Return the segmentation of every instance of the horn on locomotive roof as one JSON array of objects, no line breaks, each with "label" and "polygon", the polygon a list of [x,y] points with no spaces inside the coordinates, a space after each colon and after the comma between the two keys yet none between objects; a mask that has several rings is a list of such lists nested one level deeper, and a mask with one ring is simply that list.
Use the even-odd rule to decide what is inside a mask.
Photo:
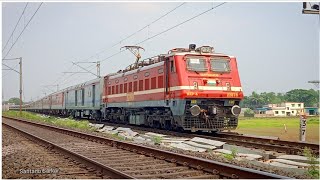
[{"label": "horn on locomotive roof", "polygon": [[138,64],[139,59],[140,61],[141,56],[139,50],[141,49],[145,51],[145,49],[139,46],[124,46],[119,49],[121,50],[122,48],[126,48],[126,50],[128,50],[133,54],[135,55],[136,59],[135,65],[137,68]]}]

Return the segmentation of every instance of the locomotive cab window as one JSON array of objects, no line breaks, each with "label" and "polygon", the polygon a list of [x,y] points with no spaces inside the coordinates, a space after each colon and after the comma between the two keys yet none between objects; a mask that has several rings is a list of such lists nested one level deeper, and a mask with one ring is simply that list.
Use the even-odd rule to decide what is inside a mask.
[{"label": "locomotive cab window", "polygon": [[211,67],[211,71],[218,72],[230,72],[230,61],[227,59],[211,59],[210,61]]},{"label": "locomotive cab window", "polygon": [[187,61],[187,69],[191,71],[206,71],[208,70],[207,66],[206,59],[201,57],[188,57],[186,63]]}]

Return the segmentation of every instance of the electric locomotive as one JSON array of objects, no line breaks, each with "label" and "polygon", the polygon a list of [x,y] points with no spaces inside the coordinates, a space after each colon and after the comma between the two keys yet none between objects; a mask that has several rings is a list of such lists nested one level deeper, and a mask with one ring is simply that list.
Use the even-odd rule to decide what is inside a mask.
[{"label": "electric locomotive", "polygon": [[104,120],[117,122],[148,126],[156,128],[197,131],[216,131],[228,129],[236,129],[238,122],[238,116],[240,112],[239,102],[243,99],[243,94],[236,59],[235,57],[214,52],[214,48],[209,46],[203,46],[196,48],[196,44],[190,44],[188,48],[177,48],[170,50],[167,54],[163,54],[141,61],[139,59],[140,55],[138,54],[136,62],[125,69],[104,77],[101,114]]}]

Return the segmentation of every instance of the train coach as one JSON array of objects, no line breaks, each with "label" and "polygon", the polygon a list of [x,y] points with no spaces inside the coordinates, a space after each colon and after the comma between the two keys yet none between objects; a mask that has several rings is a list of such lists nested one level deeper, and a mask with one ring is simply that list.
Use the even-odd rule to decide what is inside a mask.
[{"label": "train coach", "polygon": [[74,86],[65,89],[43,98],[29,105],[28,110],[39,112],[43,112],[67,116],[72,116],[76,118],[85,118],[147,126],[155,128],[196,131],[216,131],[236,128],[238,124],[238,116],[240,112],[239,102],[243,99],[243,94],[237,64],[236,57],[214,52],[214,48],[209,46],[204,46],[197,48],[193,43],[187,48],[175,48],[171,50],[166,54],[162,54],[154,57],[139,61],[116,73],[109,74],[103,77]]}]

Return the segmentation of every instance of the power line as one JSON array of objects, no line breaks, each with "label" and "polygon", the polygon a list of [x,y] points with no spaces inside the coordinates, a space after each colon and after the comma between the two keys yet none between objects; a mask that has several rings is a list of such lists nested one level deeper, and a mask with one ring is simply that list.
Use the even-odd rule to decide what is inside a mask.
[{"label": "power line", "polygon": [[152,36],[147,38],[140,42],[134,45],[137,45],[147,41],[158,36],[175,28],[181,25],[198,17],[211,11],[212,10],[217,8],[221,6],[227,2],[222,2],[224,3],[220,3],[220,4],[209,9],[186,20],[178,24],[171,27]]},{"label": "power line", "polygon": [[[151,25],[155,23],[166,16],[178,9],[180,7],[187,3],[185,2],[183,3],[182,3],[177,6],[163,15],[158,18],[150,23],[146,25],[140,29],[129,35],[118,42],[109,47],[109,49],[110,49],[116,46],[117,45],[121,44],[122,42],[128,39],[145,29]],[[87,60],[99,54],[100,54],[105,51],[105,49],[99,52],[94,55],[93,55],[89,58],[85,60]]]},{"label": "power line", "polygon": [[5,59],[7,56],[10,52],[13,47],[21,36],[24,31],[31,21],[38,11],[43,3],[43,1],[38,7],[37,9],[32,16],[28,22],[24,27],[22,31],[19,35],[18,37],[12,45],[4,57]]},{"label": "power line", "polygon": [[26,9],[28,5],[28,4],[27,2],[23,10],[23,11],[20,16],[11,34],[9,38],[8,39],[8,40],[5,45],[3,49],[2,48],[2,53],[4,51],[8,44],[16,29],[22,17],[25,12]]},{"label": "power line", "polygon": [[1,64],[3,65],[10,69],[11,70],[16,71],[14,72],[21,73],[11,67],[3,63]]},{"label": "power line", "polygon": [[[196,18],[209,12],[227,3],[228,2],[223,2],[204,11],[184,21],[167,29],[156,34],[141,41],[135,44],[136,45],[140,44],[156,37],[177,27]],[[122,51],[113,54],[99,61],[101,62],[105,61],[121,53],[126,50],[120,50]],[[90,66],[86,67],[89,68],[90,68]],[[93,69],[92,67],[91,71]]]},{"label": "power line", "polygon": [[[157,22],[168,15],[176,10],[180,7],[187,3],[185,2],[183,2],[171,10],[161,16],[150,23],[146,25],[140,29],[131,34],[126,37],[122,39],[118,42],[110,46],[107,51],[114,47],[120,44],[124,41],[132,37],[143,30],[149,27],[153,24]],[[93,55],[88,58],[81,60],[83,61],[87,61],[93,57],[97,55],[101,54],[101,53],[106,51],[105,49],[104,49]],[[126,50],[122,50],[122,51],[116,53],[102,60],[103,61],[104,61],[111,58],[112,57],[121,53]],[[70,78],[73,74],[71,74],[66,78]],[[89,68],[93,66],[91,65],[86,68]],[[90,69],[92,70],[94,68]]]}]

